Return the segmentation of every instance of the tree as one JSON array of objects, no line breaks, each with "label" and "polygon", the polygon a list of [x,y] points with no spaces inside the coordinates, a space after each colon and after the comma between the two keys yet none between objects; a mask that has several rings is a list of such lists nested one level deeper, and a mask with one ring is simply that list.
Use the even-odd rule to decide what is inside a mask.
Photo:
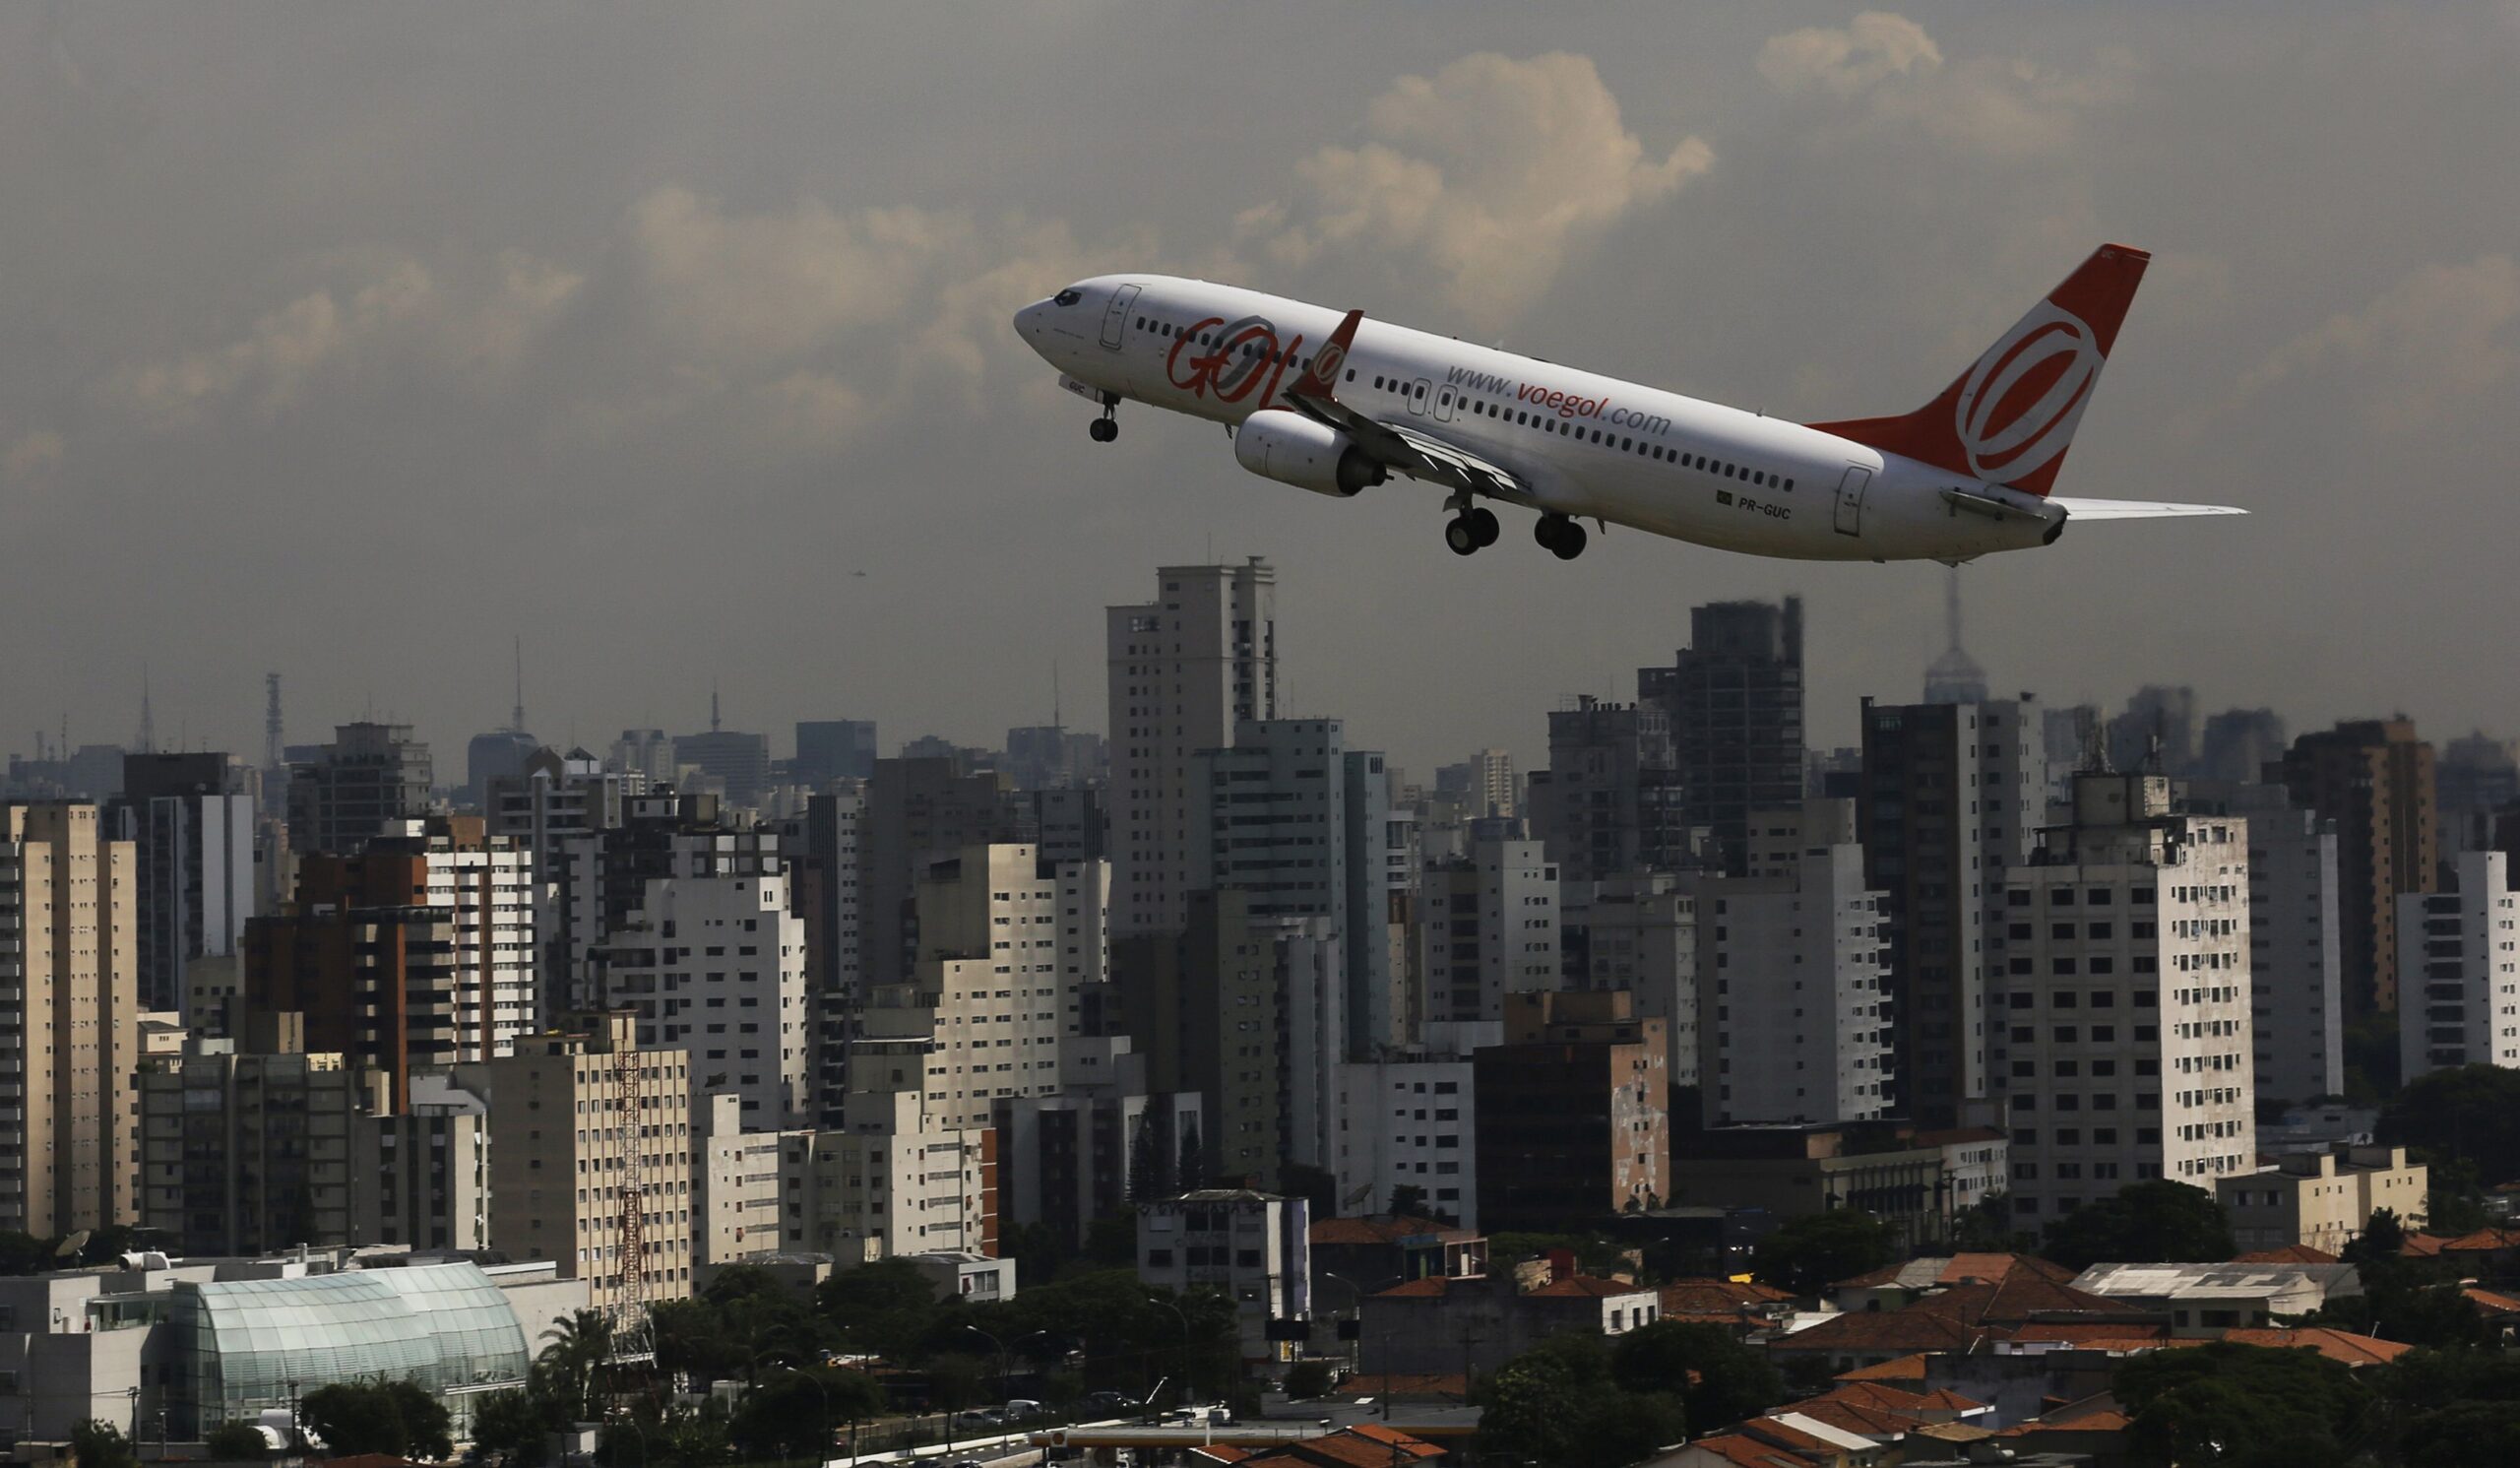
[{"label": "tree", "polygon": [[450,1413],[435,1394],[408,1380],[382,1383],[335,1383],[305,1394],[300,1415],[334,1457],[377,1453],[430,1460],[447,1458],[453,1451]]},{"label": "tree", "polygon": [[2383,1207],[2373,1210],[2361,1235],[2346,1245],[2341,1255],[2343,1261],[2360,1265],[2380,1261],[2395,1261],[2403,1251],[2406,1231],[2394,1209]]},{"label": "tree", "polygon": [[2035,1235],[2016,1226],[2011,1199],[2004,1193],[1994,1193],[1964,1210],[1954,1220],[1950,1244],[1956,1250],[1967,1252],[2030,1252],[2035,1246]]},{"label": "tree", "polygon": [[572,1409],[585,1420],[598,1420],[601,1373],[612,1353],[613,1321],[602,1310],[579,1309],[568,1316],[557,1317],[542,1336],[546,1344],[537,1359],[549,1372]]},{"label": "tree", "polygon": [[139,1460],[137,1452],[120,1428],[103,1420],[92,1419],[72,1429],[70,1439],[79,1468],[138,1468]]},{"label": "tree", "polygon": [[1168,1195],[1173,1191],[1165,1154],[1152,1113],[1142,1114],[1132,1136],[1128,1161],[1128,1200],[1133,1203],[1146,1203]]},{"label": "tree", "polygon": [[914,1360],[923,1353],[924,1345],[960,1308],[959,1303],[940,1302],[934,1284],[910,1261],[896,1258],[870,1262],[834,1274],[818,1288],[817,1308],[840,1341],[858,1350],[902,1360]]},{"label": "tree", "polygon": [[2433,1468],[2497,1468],[2520,1460],[2520,1354],[2470,1350],[2443,1351],[2421,1348],[2369,1372],[2396,1428],[2395,1451],[2383,1453],[2384,1461]]},{"label": "tree", "polygon": [[2115,1372],[2111,1386],[2132,1417],[2128,1439],[2139,1461],[2248,1468],[2330,1468],[2348,1461],[2347,1445],[2360,1434],[2370,1395],[2344,1365],[2309,1351],[2273,1349],[2213,1342],[2188,1350],[2158,1352],[2128,1359]]},{"label": "tree", "polygon": [[1661,1320],[1617,1338],[1609,1358],[1612,1379],[1623,1390],[1638,1393],[1679,1393],[1692,1431],[1701,1435],[1766,1412],[1790,1397],[1784,1380],[1764,1353],[1745,1346],[1727,1328],[1712,1324]]},{"label": "tree", "polygon": [[2407,1084],[2383,1111],[2378,1126],[2379,1140],[2423,1150],[2428,1163],[2466,1161],[2475,1167],[2479,1181],[2488,1186],[2520,1176],[2520,1071],[2483,1064],[2432,1071]]},{"label": "tree", "polygon": [[534,1468],[544,1459],[548,1434],[564,1425],[566,1413],[558,1411],[556,1399],[538,1395],[529,1388],[500,1391],[481,1398],[472,1409],[472,1437],[477,1449],[499,1456],[520,1468]]},{"label": "tree", "polygon": [[1891,1228],[1859,1210],[1845,1208],[1792,1219],[1759,1242],[1753,1260],[1757,1277],[1774,1287],[1804,1296],[1817,1295],[1837,1281],[1878,1269],[1897,1256],[1897,1238]]},{"label": "tree", "polygon": [[2437,1350],[2483,1344],[2490,1334],[2474,1303],[2466,1297],[2456,1278],[2440,1278],[2438,1263],[2390,1257],[2357,1261],[2363,1289],[2360,1294],[2333,1299],[2303,1321]]},{"label": "tree", "polygon": [[838,1430],[879,1415],[884,1409],[884,1392],[872,1377],[859,1371],[820,1368],[776,1370],[746,1393],[726,1427],[726,1435],[748,1457],[804,1451],[825,1457]]},{"label": "tree", "polygon": [[1184,1193],[1197,1190],[1206,1185],[1206,1167],[1199,1120],[1194,1117],[1183,1119],[1178,1150],[1178,1164],[1172,1185]]},{"label": "tree", "polygon": [[1600,1337],[1570,1332],[1550,1338],[1502,1367],[1481,1384],[1478,1396],[1482,1409],[1479,1440],[1482,1457],[1519,1457],[1543,1468],[1606,1468],[1635,1462],[1683,1437],[1687,1418],[1679,1395],[1669,1391],[1630,1391],[1614,1380],[1608,1352]]},{"label": "tree", "polygon": [[1396,1217],[1423,1217],[1427,1204],[1426,1189],[1415,1183],[1400,1183],[1393,1186],[1387,1210]]},{"label": "tree", "polygon": [[205,1434],[204,1444],[210,1458],[220,1461],[259,1461],[268,1454],[269,1443],[259,1427],[246,1421],[233,1421],[219,1425]]},{"label": "tree", "polygon": [[1289,1399],[1298,1401],[1316,1399],[1325,1394],[1334,1383],[1332,1370],[1328,1364],[1318,1359],[1306,1359],[1293,1364],[1285,1378],[1285,1390]]},{"label": "tree", "polygon": [[2210,1192],[2165,1179],[2129,1184],[2112,1197],[2097,1200],[2048,1225],[2043,1256],[2080,1271],[2098,1262],[2221,1262],[2237,1252],[2226,1209]]}]

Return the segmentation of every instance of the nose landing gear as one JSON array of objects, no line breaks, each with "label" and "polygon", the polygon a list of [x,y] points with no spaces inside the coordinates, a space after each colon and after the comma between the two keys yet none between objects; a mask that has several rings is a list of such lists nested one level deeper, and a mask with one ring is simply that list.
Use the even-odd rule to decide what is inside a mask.
[{"label": "nose landing gear", "polygon": [[1571,560],[1582,554],[1589,537],[1580,524],[1563,514],[1544,514],[1535,523],[1534,536],[1536,542],[1561,560]]},{"label": "nose landing gear", "polygon": [[1102,394],[1102,415],[1090,424],[1089,433],[1093,441],[1100,443],[1109,443],[1118,436],[1115,410],[1119,399],[1117,394],[1107,393]]}]

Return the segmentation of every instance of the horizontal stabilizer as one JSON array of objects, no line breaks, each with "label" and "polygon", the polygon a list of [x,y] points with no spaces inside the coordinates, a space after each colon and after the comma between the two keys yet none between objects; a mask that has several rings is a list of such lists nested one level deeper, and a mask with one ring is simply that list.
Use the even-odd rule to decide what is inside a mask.
[{"label": "horizontal stabilizer", "polygon": [[2066,510],[2071,521],[2083,521],[2245,515],[2247,511],[2236,507],[2210,505],[2096,499],[2069,499],[2058,497],[2049,502]]}]

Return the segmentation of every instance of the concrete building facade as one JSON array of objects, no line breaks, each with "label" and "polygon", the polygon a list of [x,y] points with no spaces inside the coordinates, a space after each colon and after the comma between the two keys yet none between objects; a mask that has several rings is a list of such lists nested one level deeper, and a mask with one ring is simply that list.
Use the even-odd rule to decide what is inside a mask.
[{"label": "concrete building facade", "polygon": [[2349,1019],[2398,1007],[2398,897],[2435,890],[2437,847],[2433,747],[2418,738],[2411,720],[2342,722],[2332,730],[2300,735],[2269,775],[2285,784],[2294,803],[2335,821],[2339,840],[2340,925],[2345,1011]]},{"label": "concrete building facade", "polygon": [[2457,859],[2458,890],[2447,893],[2409,894],[2398,898],[2397,925],[2401,1075],[2408,1082],[2433,1070],[2471,1064],[2520,1067],[2520,901],[2508,887],[2508,857],[2496,851],[2464,853]]},{"label": "concrete building facade", "polygon": [[1425,1017],[1429,1023],[1500,1023],[1508,994],[1562,988],[1558,867],[1540,841],[1478,841],[1462,861],[1429,866],[1422,877],[1419,903]]},{"label": "concrete building facade", "polygon": [[1659,1021],[1635,1015],[1630,994],[1606,991],[1522,993],[1508,1000],[1503,1044],[1480,1048],[1473,1055],[1479,1215],[1485,1230],[1555,1229],[1573,1219],[1660,1207],[1670,1195],[1668,1045]]},{"label": "concrete building facade", "polygon": [[743,1125],[761,1131],[802,1126],[808,1117],[813,1048],[802,923],[789,909],[786,875],[775,873],[653,879],[641,912],[590,955],[604,1008],[636,1015],[641,1049],[684,1051],[704,1093],[729,1093],[738,1098]]}]

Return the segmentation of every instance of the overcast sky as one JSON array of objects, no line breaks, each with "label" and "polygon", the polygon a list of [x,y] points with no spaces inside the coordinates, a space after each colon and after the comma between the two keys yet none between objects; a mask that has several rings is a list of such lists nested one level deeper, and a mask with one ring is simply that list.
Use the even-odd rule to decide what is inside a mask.
[{"label": "overcast sky", "polygon": [[1264,554],[1279,567],[1287,713],[1335,715],[1418,773],[1492,742],[1544,763],[1546,711],[1580,691],[1630,698],[1636,666],[1670,659],[1695,602],[1797,593],[1807,599],[1813,740],[1847,742],[1859,695],[1909,699],[1941,640],[1942,569],[1759,561],[1614,529],[1572,565],[1545,556],[1516,522],[1493,551],[1459,560],[1440,543],[1439,490],[1400,481],[1340,504],[1245,475],[1214,426],[1128,410],[1110,447],[1009,329],[1011,310],[1078,276],[1135,268],[1218,276],[1788,416],[1852,417],[1919,405],[2104,238],[2156,256],[2062,479],[2062,493],[2233,502],[2247,520],[2097,527],[1964,570],[1972,647],[2000,689],[2116,702],[2142,681],[2192,682],[2206,708],[2272,703],[2296,724],[2403,709],[2432,734],[2520,731],[2509,624],[2520,447],[2520,5],[1929,5],[1132,4],[58,6],[0,13],[0,750],[67,717],[74,742],[128,740],[147,662],[161,740],[259,751],[263,671],[284,672],[293,741],[370,710],[413,721],[457,779],[466,736],[506,721],[511,635],[524,637],[532,729],[597,746],[628,725],[704,729],[713,676],[735,729],[846,716],[977,743],[1049,716],[1055,661],[1072,726],[1103,727],[1102,606],[1148,596],[1156,564]]}]

